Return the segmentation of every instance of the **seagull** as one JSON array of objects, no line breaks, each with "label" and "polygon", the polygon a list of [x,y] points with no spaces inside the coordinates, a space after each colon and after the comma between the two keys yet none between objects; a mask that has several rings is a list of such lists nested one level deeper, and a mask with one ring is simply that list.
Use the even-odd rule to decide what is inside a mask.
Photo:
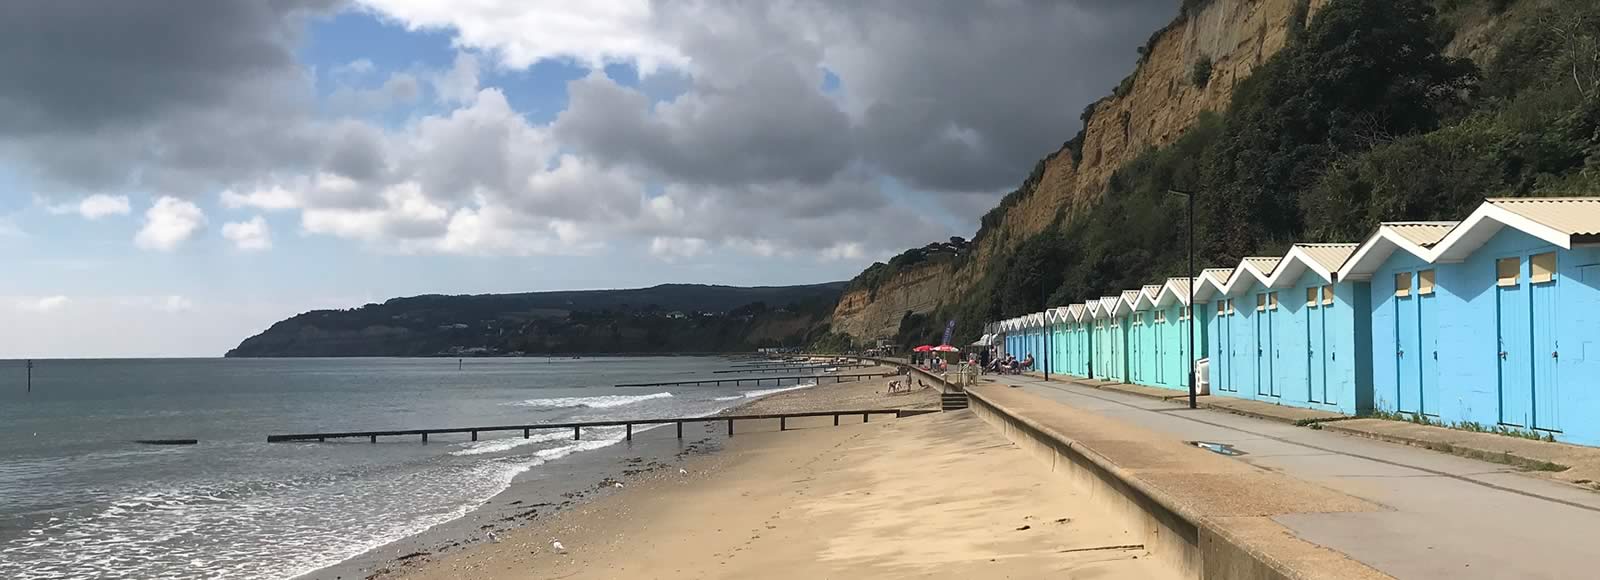
[{"label": "seagull", "polygon": [[689,473],[684,469],[680,468],[678,471],[680,475],[686,475]]},{"label": "seagull", "polygon": [[552,540],[552,545],[553,549],[560,553],[565,553],[565,548],[561,542],[557,540]]},{"label": "seagull", "polygon": [[616,488],[623,488],[624,486],[625,485],[621,482],[614,482],[613,486]]},{"label": "seagull", "polygon": [[494,543],[498,543],[499,541],[498,536],[492,531],[490,531],[486,534],[489,540]]}]

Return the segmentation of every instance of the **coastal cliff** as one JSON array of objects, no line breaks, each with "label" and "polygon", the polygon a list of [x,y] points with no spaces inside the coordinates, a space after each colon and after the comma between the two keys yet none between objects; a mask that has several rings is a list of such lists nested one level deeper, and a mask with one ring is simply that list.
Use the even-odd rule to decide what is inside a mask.
[{"label": "coastal cliff", "polygon": [[[1329,0],[1189,0],[1178,18],[1152,35],[1134,72],[1107,96],[1085,108],[1083,132],[1039,162],[1032,176],[987,217],[972,246],[971,259],[961,262],[929,262],[901,268],[876,287],[855,287],[844,295],[831,317],[834,330],[862,340],[894,337],[905,314],[929,315],[966,292],[971,292],[992,265],[1003,261],[1021,242],[1061,221],[1069,221],[1100,200],[1114,171],[1148,149],[1171,144],[1206,111],[1218,111],[1228,104],[1235,86],[1286,44],[1292,27],[1300,27]],[[1196,63],[1209,63],[1209,78],[1203,83],[1195,83]]]},{"label": "coastal cliff", "polygon": [[939,339],[948,320],[956,321],[955,342],[977,338],[984,323],[1135,288],[1184,273],[1189,212],[1172,190],[1194,192],[1194,248],[1202,267],[1235,264],[1242,256],[1280,253],[1294,242],[1359,242],[1381,221],[1452,219],[1487,197],[1561,195],[1600,187],[1600,40],[1600,5],[1568,0],[1183,0],[1177,17],[1140,47],[1137,67],[1105,97],[1084,108],[1082,131],[1043,157],[1025,179],[980,220],[979,231],[962,251],[940,260],[897,258],[873,265],[854,279],[831,316],[832,344],[865,344],[888,338],[906,346]]}]

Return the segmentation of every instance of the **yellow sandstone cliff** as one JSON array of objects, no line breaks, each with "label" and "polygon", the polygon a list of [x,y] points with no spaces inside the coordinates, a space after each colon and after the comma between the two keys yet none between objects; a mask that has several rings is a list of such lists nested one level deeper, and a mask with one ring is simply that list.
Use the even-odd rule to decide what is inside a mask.
[{"label": "yellow sandstone cliff", "polygon": [[[897,274],[874,291],[862,288],[845,292],[833,315],[832,330],[868,340],[893,336],[905,312],[929,313],[982,278],[988,266],[1028,237],[1048,228],[1060,211],[1069,219],[1100,199],[1112,172],[1144,151],[1172,143],[1205,111],[1220,111],[1230,100],[1235,86],[1286,44],[1298,12],[1303,11],[1302,25],[1329,0],[1211,0],[1197,5],[1152,37],[1152,42],[1134,73],[1112,95],[1098,101],[1084,131],[1081,162],[1066,150],[1054,154],[1045,164],[1043,175],[1033,192],[1007,211],[997,227],[977,240],[971,256],[959,270],[947,262],[928,263]],[[1209,58],[1213,66],[1209,81],[1204,87],[1196,86],[1191,77],[1196,63]]]}]

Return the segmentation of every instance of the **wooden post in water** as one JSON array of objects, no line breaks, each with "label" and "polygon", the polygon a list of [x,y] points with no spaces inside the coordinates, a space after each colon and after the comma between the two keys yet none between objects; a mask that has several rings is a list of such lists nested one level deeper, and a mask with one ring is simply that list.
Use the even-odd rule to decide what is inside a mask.
[{"label": "wooden post in water", "polygon": [[370,443],[375,444],[377,440],[377,436],[375,435],[371,435],[370,438]]},{"label": "wooden post in water", "polygon": [[626,432],[625,439],[631,442],[633,435],[632,423],[625,425]]},{"label": "wooden post in water", "polygon": [[530,429],[524,427],[523,432],[524,439],[526,439],[530,438]]},{"label": "wooden post in water", "polygon": [[471,441],[478,441],[479,437],[479,434],[477,430],[472,430],[471,433]]},{"label": "wooden post in water", "polygon": [[425,432],[421,434],[421,440],[424,445],[428,442],[428,433]]},{"label": "wooden post in water", "polygon": [[833,418],[833,425],[838,427],[839,423],[839,415],[834,413]]},{"label": "wooden post in water", "polygon": [[33,361],[30,359],[26,361],[27,383],[27,393],[31,393],[31,376],[34,365]]},{"label": "wooden post in water", "polygon": [[780,431],[786,431],[786,417],[780,417]]},{"label": "wooden post in water", "polygon": [[727,433],[729,437],[734,435],[734,419],[728,419],[727,424]]},{"label": "wooden post in water", "polygon": [[677,421],[676,424],[677,438],[681,440],[683,437],[683,421]]},{"label": "wooden post in water", "polygon": [[580,440],[581,427],[577,426],[574,426],[574,433],[573,440]]}]

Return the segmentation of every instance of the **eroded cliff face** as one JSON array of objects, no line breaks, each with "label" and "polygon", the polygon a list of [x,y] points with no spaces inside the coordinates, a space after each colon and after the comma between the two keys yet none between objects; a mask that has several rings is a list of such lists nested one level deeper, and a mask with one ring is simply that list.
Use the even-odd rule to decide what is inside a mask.
[{"label": "eroded cliff face", "polygon": [[955,285],[954,280],[956,271],[951,262],[943,261],[909,269],[894,276],[875,291],[864,289],[849,290],[844,293],[834,311],[832,318],[832,331],[845,333],[858,339],[869,340],[892,337],[897,333],[901,319],[907,311],[924,315],[936,309]]},{"label": "eroded cliff face", "polygon": [[[1065,149],[1051,156],[1035,189],[1005,213],[999,225],[977,240],[971,258],[957,271],[947,264],[931,264],[899,273],[870,296],[866,291],[847,292],[834,312],[832,328],[861,340],[892,336],[906,310],[925,314],[939,307],[948,298],[969,290],[991,265],[1025,239],[1048,228],[1060,213],[1068,221],[1101,198],[1114,171],[1146,150],[1171,144],[1206,111],[1219,111],[1229,103],[1235,86],[1287,43],[1293,25],[1302,25],[1330,0],[1212,0],[1182,16],[1156,34],[1137,70],[1115,93],[1095,103],[1083,136],[1081,161]],[[1192,78],[1196,62],[1209,59],[1213,66],[1209,81],[1198,87]]]}]

